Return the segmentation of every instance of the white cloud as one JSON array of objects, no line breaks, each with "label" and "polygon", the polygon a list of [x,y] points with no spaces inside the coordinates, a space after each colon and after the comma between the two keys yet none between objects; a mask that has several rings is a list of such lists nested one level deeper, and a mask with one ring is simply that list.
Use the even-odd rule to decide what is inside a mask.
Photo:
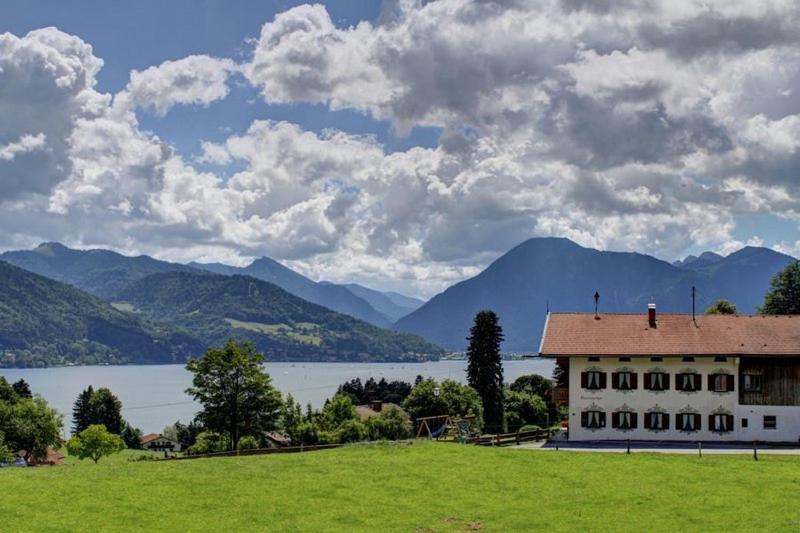
[{"label": "white cloud", "polygon": [[136,107],[152,109],[157,116],[164,116],[174,105],[208,105],[227,96],[229,92],[227,82],[229,77],[237,68],[231,59],[220,59],[204,55],[193,55],[174,61],[166,61],[157,66],[147,68],[143,71],[131,71],[130,80],[125,89],[115,97],[115,105],[123,109]]},{"label": "white cloud", "polygon": [[42,149],[45,145],[46,135],[42,133],[34,135],[23,135],[18,141],[10,143],[4,146],[0,144],[0,160],[7,161],[11,161],[19,155]]}]

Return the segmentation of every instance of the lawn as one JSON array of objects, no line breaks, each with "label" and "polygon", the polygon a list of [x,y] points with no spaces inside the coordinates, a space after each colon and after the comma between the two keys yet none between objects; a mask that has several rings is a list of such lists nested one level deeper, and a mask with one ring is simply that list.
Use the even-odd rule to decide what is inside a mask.
[{"label": "lawn", "polygon": [[756,463],[750,456],[686,456],[651,454],[627,455],[483,448],[441,443],[416,442],[410,445],[368,445],[302,454],[160,462],[131,462],[123,455],[97,464],[70,460],[65,466],[0,470],[0,528],[4,531],[148,530],[157,531],[489,531],[562,530],[567,531],[800,530],[800,457],[764,456]]}]

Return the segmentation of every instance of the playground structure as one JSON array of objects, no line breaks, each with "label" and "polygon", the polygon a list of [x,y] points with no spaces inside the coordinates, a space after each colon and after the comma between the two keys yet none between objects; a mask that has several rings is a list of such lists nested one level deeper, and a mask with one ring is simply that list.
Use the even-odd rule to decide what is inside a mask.
[{"label": "playground structure", "polygon": [[471,428],[475,421],[475,416],[469,416],[456,419],[450,415],[436,415],[438,416],[421,417],[416,420],[417,426],[416,438],[425,437],[438,440],[442,439],[455,440],[462,442],[468,441],[472,436]]}]

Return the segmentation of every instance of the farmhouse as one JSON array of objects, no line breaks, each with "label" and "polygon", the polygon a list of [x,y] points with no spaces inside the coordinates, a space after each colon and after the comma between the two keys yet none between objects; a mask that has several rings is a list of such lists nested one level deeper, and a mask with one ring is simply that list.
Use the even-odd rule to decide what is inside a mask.
[{"label": "farmhouse", "polygon": [[567,382],[554,392],[554,398],[563,398],[569,409],[569,439],[578,441],[614,439],[657,440],[799,442],[800,438],[800,316],[765,316],[657,314],[655,304],[649,304],[648,314],[609,314],[549,313],[545,326],[540,351],[542,357],[556,358],[558,366],[566,371]]},{"label": "farmhouse", "polygon": [[166,450],[176,452],[180,451],[181,449],[180,443],[171,440],[160,434],[154,433],[150,433],[142,437],[140,441],[142,449],[154,451],[162,451]]}]

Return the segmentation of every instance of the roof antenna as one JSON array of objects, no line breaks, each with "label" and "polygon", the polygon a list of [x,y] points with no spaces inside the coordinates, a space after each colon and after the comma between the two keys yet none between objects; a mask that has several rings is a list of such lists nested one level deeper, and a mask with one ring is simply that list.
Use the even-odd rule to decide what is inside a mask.
[{"label": "roof antenna", "polygon": [[692,285],[692,318],[696,325],[696,287]]},{"label": "roof antenna", "polygon": [[597,319],[599,318],[598,313],[598,306],[600,297],[599,292],[596,292],[594,295],[595,307],[595,318]]},{"label": "roof antenna", "polygon": [[546,302],[546,314],[550,315],[549,299],[547,299]]}]

